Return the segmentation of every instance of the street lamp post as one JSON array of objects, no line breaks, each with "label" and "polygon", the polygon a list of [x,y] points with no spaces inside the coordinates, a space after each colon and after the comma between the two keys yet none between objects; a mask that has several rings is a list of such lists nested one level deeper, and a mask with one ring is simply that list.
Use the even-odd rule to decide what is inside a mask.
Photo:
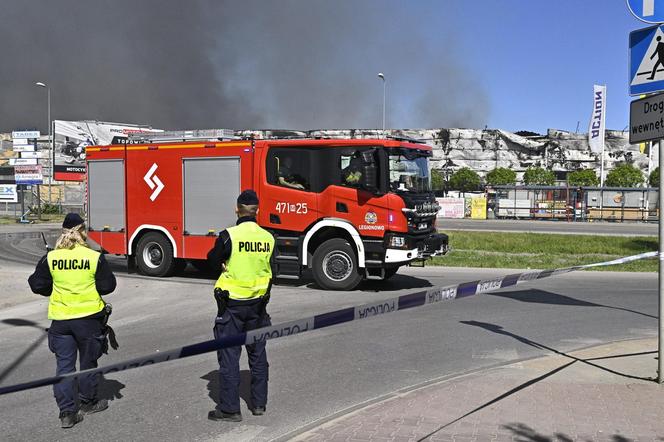
[{"label": "street lamp post", "polygon": [[385,130],[385,116],[386,96],[386,80],[384,75],[381,71],[379,74],[378,72],[378,76],[383,82],[383,96],[382,117],[382,127],[383,133]]},{"label": "street lamp post", "polygon": [[47,89],[47,107],[48,129],[49,150],[49,154],[50,172],[48,175],[48,186],[49,204],[53,203],[52,202],[52,198],[51,187],[52,177],[54,169],[54,153],[50,151],[54,145],[52,137],[51,106],[50,87],[46,84],[42,82],[36,82],[35,85]]}]

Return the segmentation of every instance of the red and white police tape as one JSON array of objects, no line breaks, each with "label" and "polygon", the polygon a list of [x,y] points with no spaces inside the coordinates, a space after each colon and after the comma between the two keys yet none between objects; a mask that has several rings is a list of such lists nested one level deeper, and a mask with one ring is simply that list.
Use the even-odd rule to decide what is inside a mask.
[{"label": "red and white police tape", "polygon": [[242,345],[289,336],[348,322],[445,301],[494,291],[507,287],[587,268],[615,265],[658,256],[658,252],[649,252],[604,262],[558,269],[523,272],[485,280],[479,280],[443,287],[434,288],[388,299],[329,312],[305,318],[274,325],[219,339],[206,341],[163,352],[159,352],[93,369],[85,370],[63,375],[44,378],[23,383],[0,387],[0,395],[56,384],[64,380],[97,373],[108,374],[198,355],[224,348]]}]

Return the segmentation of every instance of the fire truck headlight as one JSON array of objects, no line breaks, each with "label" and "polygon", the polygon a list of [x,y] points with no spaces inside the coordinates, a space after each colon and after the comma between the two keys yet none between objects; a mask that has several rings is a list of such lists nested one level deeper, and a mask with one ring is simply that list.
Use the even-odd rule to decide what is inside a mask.
[{"label": "fire truck headlight", "polygon": [[390,239],[390,247],[398,248],[402,248],[405,246],[406,242],[404,237],[399,236],[395,236]]}]

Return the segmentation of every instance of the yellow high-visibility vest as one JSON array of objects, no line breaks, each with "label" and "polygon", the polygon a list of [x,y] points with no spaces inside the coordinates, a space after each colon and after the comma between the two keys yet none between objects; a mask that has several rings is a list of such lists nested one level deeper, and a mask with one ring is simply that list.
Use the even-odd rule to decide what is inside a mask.
[{"label": "yellow high-visibility vest", "polygon": [[96,289],[95,276],[100,253],[83,246],[78,245],[71,249],[57,249],[48,253],[47,260],[49,268],[53,281],[53,287],[48,306],[48,318],[54,320],[64,320],[80,318],[100,312],[104,307],[104,303]]},{"label": "yellow high-visibility vest", "polygon": [[227,229],[231,239],[232,249],[231,255],[226,264],[226,271],[221,274],[216,283],[215,287],[228,291],[230,299],[247,300],[261,297],[267,293],[272,276],[270,260],[274,247],[274,238],[270,233],[253,222],[248,221]]}]

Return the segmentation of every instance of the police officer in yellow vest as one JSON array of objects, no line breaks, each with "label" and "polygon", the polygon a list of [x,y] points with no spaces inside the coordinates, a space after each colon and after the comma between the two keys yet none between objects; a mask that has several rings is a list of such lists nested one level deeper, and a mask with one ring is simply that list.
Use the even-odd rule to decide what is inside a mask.
[{"label": "police officer in yellow vest", "polygon": [[[97,368],[97,361],[106,347],[105,321],[106,317],[105,304],[100,295],[112,293],[116,286],[116,280],[103,255],[87,247],[84,221],[78,214],[69,213],[62,224],[63,230],[54,249],[41,258],[34,272],[28,279],[32,292],[49,297],[48,318],[52,320],[48,333],[48,348],[55,354],[57,366],[55,375],[62,375],[76,371],[77,351],[81,370]],[[74,380],[67,380],[54,385],[54,393],[60,412],[61,427],[70,428],[83,419],[83,415],[105,410],[108,406],[107,400],[97,398],[98,374],[80,377],[78,381],[78,402],[74,392]]]},{"label": "police officer in yellow vest", "polygon": [[[274,247],[274,237],[256,223],[256,215],[258,211],[258,198],[254,190],[244,190],[237,199],[237,225],[221,232],[213,248],[208,254],[208,258],[215,268],[221,268],[222,272],[215,285],[215,297],[218,309],[214,330],[214,335],[216,339],[271,325],[266,309],[269,298],[272,277],[271,258]],[[220,402],[218,408],[207,414],[210,420],[238,422],[242,420],[239,395],[240,379],[239,360],[241,353],[241,346],[223,349],[218,351],[220,390]],[[251,374],[251,403],[249,407],[253,415],[263,415],[266,409],[268,385],[268,365],[265,345],[265,341],[246,346]]]}]

